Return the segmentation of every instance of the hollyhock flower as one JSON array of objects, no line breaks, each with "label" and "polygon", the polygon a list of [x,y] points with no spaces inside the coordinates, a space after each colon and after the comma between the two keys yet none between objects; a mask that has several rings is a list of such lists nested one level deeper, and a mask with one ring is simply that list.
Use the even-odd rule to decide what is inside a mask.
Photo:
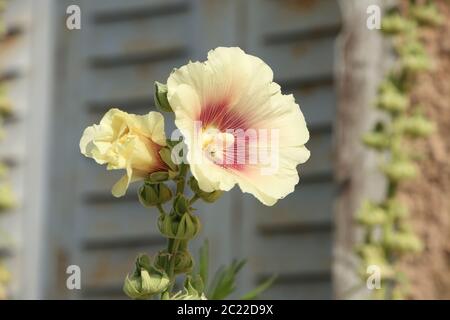
[{"label": "hollyhock flower", "polygon": [[106,164],[108,170],[125,169],[126,173],[113,187],[112,192],[114,196],[119,197],[124,195],[130,183],[139,180],[145,179],[151,173],[158,171],[166,170],[166,166],[161,159],[159,155],[159,150],[166,145],[166,141],[163,116],[157,112],[151,112],[146,115],[139,115],[129,114],[118,109],[112,109],[107,112],[98,125],[94,125],[87,128],[84,132],[80,142],[80,147],[81,153],[88,157],[93,158],[98,164]]},{"label": "hollyhock flower", "polygon": [[211,192],[217,190],[229,191],[236,183],[245,192],[251,193],[263,203],[267,205],[272,205],[293,191],[299,180],[296,166],[308,160],[310,154],[305,145],[309,136],[304,117],[292,95],[282,95],[279,84],[273,83],[273,73],[270,67],[258,58],[247,54],[238,48],[225,48],[221,47],[209,52],[207,62],[193,62],[173,71],[167,82],[167,98],[175,114],[175,123],[183,135],[188,150],[187,157],[192,172],[204,192]]}]

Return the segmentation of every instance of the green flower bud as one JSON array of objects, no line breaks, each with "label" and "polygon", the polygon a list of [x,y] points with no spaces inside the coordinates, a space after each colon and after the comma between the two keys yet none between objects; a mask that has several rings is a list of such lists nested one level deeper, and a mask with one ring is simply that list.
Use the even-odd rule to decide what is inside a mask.
[{"label": "green flower bud", "polygon": [[207,299],[204,293],[190,294],[186,291],[188,290],[183,290],[185,291],[180,291],[178,292],[174,295],[170,297],[170,300],[207,300]]},{"label": "green flower bud", "polygon": [[6,184],[2,184],[1,186],[0,184],[0,211],[3,210],[7,210],[13,208],[16,204],[15,198],[12,190],[10,186]]},{"label": "green flower bud", "polygon": [[216,190],[212,192],[206,192],[200,189],[198,183],[199,182],[195,179],[192,175],[188,183],[192,191],[200,198],[204,201],[208,203],[212,203],[216,201],[220,198],[223,193],[224,192],[220,190]]},{"label": "green flower bud", "polygon": [[392,199],[386,202],[386,210],[389,216],[398,219],[402,219],[407,217],[408,215],[408,210],[406,206],[401,203],[398,200]]},{"label": "green flower bud", "polygon": [[149,299],[154,295],[165,291],[169,285],[170,281],[169,277],[165,273],[165,272],[152,266],[149,257],[145,255],[141,255],[137,257],[135,265],[135,270],[133,274],[126,277],[123,289],[128,296],[133,299]]},{"label": "green flower bud", "polygon": [[0,284],[4,284],[9,283],[11,279],[11,275],[7,268],[2,264],[0,264]]},{"label": "green flower bud", "polygon": [[367,270],[367,266],[376,265],[380,267],[381,273],[383,279],[389,279],[395,277],[395,271],[393,267],[389,265],[383,248],[378,245],[367,244],[358,247],[357,252],[363,262],[362,266],[359,270],[359,272],[363,278],[368,277]]},{"label": "green flower bud", "polygon": [[382,171],[387,175],[390,180],[398,182],[398,181],[405,180],[413,178],[417,175],[417,168],[415,164],[410,161],[406,160],[393,160],[393,161],[381,167]]},{"label": "green flower bud", "polygon": [[403,232],[405,231],[396,232],[390,231],[385,234],[385,245],[393,250],[403,252],[420,253],[423,249],[423,245],[420,239],[411,232]]},{"label": "green flower bud", "polygon": [[383,224],[387,219],[386,211],[382,208],[381,207],[376,205],[369,201],[365,201],[362,206],[361,210],[357,216],[357,222],[363,225],[366,225],[371,226]]},{"label": "green flower bud", "polygon": [[166,171],[157,171],[159,172],[154,172],[150,174],[148,179],[146,182],[153,184],[159,184],[159,183],[167,181],[169,178],[169,173]]},{"label": "green flower bud", "polygon": [[[184,274],[189,273],[193,270],[194,264],[193,258],[190,253],[186,250],[178,250],[173,257],[175,257],[174,272],[176,274]],[[155,259],[155,266],[162,269],[167,265],[170,261],[171,254],[166,251],[168,250],[164,250],[159,252]]]},{"label": "green flower bud", "polygon": [[3,163],[0,162],[0,178],[4,178],[6,175],[8,171],[8,167]]},{"label": "green flower bud", "polygon": [[427,56],[415,55],[406,55],[400,58],[401,62],[401,63],[405,69],[413,73],[419,73],[419,72],[431,70],[433,66],[431,61]]},{"label": "green flower bud", "polygon": [[388,88],[386,89],[382,89],[379,96],[377,103],[377,107],[380,109],[385,110],[389,112],[399,112],[403,111],[407,109],[409,104],[409,98],[403,94],[395,88]]},{"label": "green flower bud", "polygon": [[367,146],[380,151],[389,148],[390,142],[389,136],[385,133],[381,132],[371,132],[363,136],[363,143]]},{"label": "green flower bud", "polygon": [[412,137],[418,138],[421,137],[426,137],[430,135],[435,129],[435,125],[424,117],[420,115],[416,115],[409,117],[403,117],[398,120],[395,124],[396,129]]},{"label": "green flower bud", "polygon": [[12,104],[9,98],[8,98],[4,96],[0,96],[0,115],[4,116],[8,116],[9,115],[12,113]]},{"label": "green flower bud", "polygon": [[193,259],[191,255],[187,250],[182,250],[184,251],[177,251],[175,254],[175,266],[174,270],[175,274],[184,274],[189,273],[193,270],[194,264],[194,263]]},{"label": "green flower bud", "polygon": [[164,163],[173,171],[177,171],[178,169],[178,168],[174,163],[171,156],[171,149],[167,148],[162,148],[159,152],[159,154]]},{"label": "green flower bud", "polygon": [[416,23],[403,17],[402,15],[398,13],[394,13],[387,16],[382,20],[382,25],[381,29],[383,33],[387,34],[394,35],[409,31],[416,28]]},{"label": "green flower bud", "polygon": [[156,184],[149,184],[145,183],[138,191],[139,200],[143,206],[147,207],[151,207],[160,204],[162,204],[172,199],[172,193],[171,189],[166,186],[166,185],[162,183]]},{"label": "green flower bud", "polygon": [[198,276],[194,278],[191,276],[187,276],[185,282],[183,291],[181,291],[177,293],[170,298],[172,300],[207,300],[206,296],[202,293],[203,289],[203,283],[200,277],[198,277]]},{"label": "green flower bud", "polygon": [[186,212],[181,217],[176,214],[163,215],[159,217],[158,221],[158,225],[160,232],[168,238],[173,239],[188,240],[193,238],[197,235],[200,230],[200,221],[198,217]]},{"label": "green flower bud", "polygon": [[199,274],[195,274],[197,275],[188,275],[186,278],[184,287],[189,291],[187,292],[193,293],[194,291],[199,292],[203,292],[205,288],[205,285],[202,278]]},{"label": "green flower bud", "polygon": [[167,85],[157,82],[155,82],[155,87],[154,98],[155,104],[160,111],[169,112],[173,112],[173,111],[168,101],[167,96],[168,91],[167,86]]},{"label": "green flower bud", "polygon": [[415,38],[413,38],[403,42],[399,43],[397,46],[397,50],[400,57],[401,63],[404,69],[414,73],[430,70],[432,67],[432,63],[423,44]]},{"label": "green flower bud", "polygon": [[415,5],[410,8],[410,12],[413,17],[421,24],[433,26],[437,26],[442,24],[444,20],[443,16],[440,14],[436,6],[435,5],[430,3],[431,4],[423,5]]},{"label": "green flower bud", "polygon": [[182,194],[178,194],[175,199],[174,204],[174,209],[175,213],[181,216],[190,210],[189,200]]}]

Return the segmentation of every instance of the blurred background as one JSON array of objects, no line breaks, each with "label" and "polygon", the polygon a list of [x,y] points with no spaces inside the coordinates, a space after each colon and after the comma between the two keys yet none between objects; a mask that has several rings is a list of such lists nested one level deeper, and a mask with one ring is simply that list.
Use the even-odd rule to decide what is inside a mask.
[{"label": "blurred background", "polygon": [[[0,215],[0,256],[12,274],[8,289],[12,298],[47,298],[70,299],[126,298],[122,291],[123,279],[132,269],[135,256],[141,252],[154,253],[166,245],[156,229],[157,213],[142,208],[136,197],[137,184],[130,189],[126,197],[114,199],[109,192],[118,176],[80,155],[78,144],[84,127],[98,122],[104,113],[112,106],[143,115],[153,109],[153,81],[165,82],[171,70],[191,60],[205,60],[208,51],[218,46],[238,46],[266,61],[274,69],[275,79],[285,92],[294,94],[307,120],[311,136],[308,144],[312,157],[301,169],[301,181],[296,191],[273,207],[264,207],[253,198],[237,191],[228,193],[213,206],[201,206],[198,210],[204,225],[201,238],[192,242],[191,250],[196,253],[204,238],[210,240],[213,269],[245,256],[249,259],[238,283],[238,293],[244,293],[272,274],[278,274],[277,282],[262,296],[269,299],[319,299],[348,298],[348,283],[355,282],[353,250],[355,227],[351,219],[362,197],[383,194],[383,178],[377,174],[375,158],[360,144],[360,136],[373,125],[374,112],[372,107],[377,85],[391,54],[377,32],[366,29],[367,5],[375,3],[382,5],[384,1],[322,0],[8,0],[1,15],[7,31],[0,43],[0,76],[13,111],[4,124],[5,138],[0,143],[0,157],[9,168],[8,178],[15,194],[16,206]],[[442,119],[440,109],[447,110],[435,138],[438,152],[423,145],[425,151],[441,158],[426,165],[441,166],[440,174],[421,179],[436,215],[427,215],[425,206],[415,222],[424,238],[437,233],[441,238],[427,242],[428,257],[405,262],[406,269],[423,268],[415,276],[416,298],[449,298],[449,201],[449,108],[450,94],[448,72],[446,78],[439,81],[432,114]],[[81,290],[68,290],[66,268],[73,264],[81,267]],[[81,29],[69,30],[66,25],[69,5],[78,5],[81,11]],[[445,50],[435,49],[443,69],[449,71],[449,43]],[[445,30],[429,37],[429,45],[445,42]],[[420,199],[424,190],[405,190],[406,198]]]}]

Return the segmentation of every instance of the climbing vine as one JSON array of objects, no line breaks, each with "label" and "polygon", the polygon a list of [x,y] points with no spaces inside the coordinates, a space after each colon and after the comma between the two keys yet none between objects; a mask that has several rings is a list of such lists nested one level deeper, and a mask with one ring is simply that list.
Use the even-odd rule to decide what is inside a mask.
[{"label": "climbing vine", "polygon": [[[8,169],[7,165],[0,161],[0,214],[5,212],[10,209],[15,205],[15,198],[11,187],[7,179],[8,175]],[[7,96],[6,85],[4,82],[0,82],[0,142],[4,137],[5,133],[3,129],[3,121],[12,114],[12,105]],[[8,270],[5,266],[0,255],[0,300],[7,298],[7,288],[10,278],[10,274]],[[6,35],[6,30],[3,19],[0,17],[0,41],[3,40]],[[0,1],[0,14],[2,14],[6,6],[6,1]],[[0,229],[0,238],[2,238],[3,234]]]},{"label": "climbing vine", "polygon": [[414,104],[411,95],[417,83],[417,76],[421,73],[429,71],[433,68],[433,62],[427,53],[422,38],[422,29],[439,26],[443,19],[432,1],[403,1],[401,6],[394,7],[387,12],[382,23],[382,34],[391,39],[396,58],[394,65],[380,86],[375,106],[386,114],[385,120],[377,122],[373,129],[363,137],[364,145],[378,153],[381,159],[380,170],[385,176],[388,183],[386,195],[383,201],[377,202],[367,200],[363,204],[356,218],[363,232],[363,241],[355,248],[361,260],[359,273],[365,282],[371,274],[367,273],[369,266],[377,266],[381,274],[380,286],[373,292],[373,299],[405,299],[408,294],[408,279],[398,266],[399,259],[408,254],[417,254],[423,250],[423,244],[410,225],[408,208],[398,200],[398,188],[401,183],[417,176],[418,170],[416,163],[420,158],[408,144],[411,140],[428,137],[436,127],[424,116],[423,111],[426,106]]}]

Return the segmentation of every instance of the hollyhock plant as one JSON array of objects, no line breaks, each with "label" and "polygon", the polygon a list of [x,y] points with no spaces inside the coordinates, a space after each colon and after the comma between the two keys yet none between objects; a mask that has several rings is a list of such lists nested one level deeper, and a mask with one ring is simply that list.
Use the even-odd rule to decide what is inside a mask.
[{"label": "hollyhock plant", "polygon": [[[283,95],[279,85],[273,82],[273,71],[261,59],[247,54],[239,48],[220,48],[209,52],[207,62],[191,62],[173,71],[165,84],[155,83],[155,104],[162,112],[174,112],[175,122],[182,139],[165,139],[163,117],[160,113],[152,112],[145,116],[131,115],[117,109],[110,110],[98,124],[86,129],[80,142],[81,153],[101,164],[107,164],[108,169],[126,169],[126,174],[113,188],[113,195],[120,196],[125,193],[130,182],[144,180],[138,192],[139,201],[146,207],[155,207],[159,213],[157,224],[162,235],[168,239],[167,249],[159,251],[153,258],[140,254],[136,260],[134,272],[125,278],[124,291],[130,297],[136,299],[148,299],[156,297],[163,299],[222,299],[232,293],[236,275],[244,264],[237,261],[219,272],[212,284],[208,286],[208,249],[206,245],[201,248],[199,265],[196,269],[187,244],[200,232],[201,224],[193,206],[197,200],[214,203],[224,191],[228,191],[237,184],[243,192],[251,193],[264,204],[271,206],[292,192],[299,180],[297,166],[308,160],[310,154],[305,145],[309,138],[305,120],[292,95]],[[273,278],[243,297],[251,300],[270,285]],[[178,275],[185,275],[184,286],[179,290],[173,290]],[[170,207],[165,204],[172,199]]]}]

